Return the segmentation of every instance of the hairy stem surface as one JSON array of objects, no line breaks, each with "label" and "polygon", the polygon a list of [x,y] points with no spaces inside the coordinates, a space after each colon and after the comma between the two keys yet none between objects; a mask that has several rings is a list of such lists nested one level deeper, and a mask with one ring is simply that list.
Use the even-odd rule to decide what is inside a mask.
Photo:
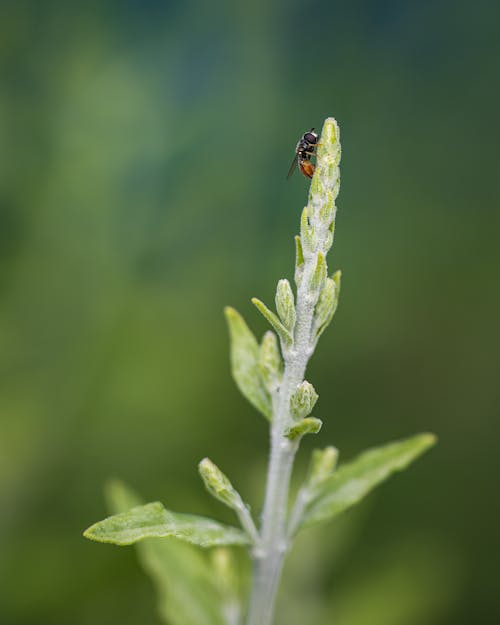
[{"label": "hairy stem surface", "polygon": [[[278,586],[285,556],[289,546],[287,538],[287,509],[289,488],[294,458],[299,445],[298,441],[291,441],[286,435],[287,428],[293,423],[290,405],[292,395],[303,380],[307,365],[313,351],[316,340],[313,329],[314,316],[320,290],[314,282],[320,255],[324,258],[333,241],[333,226],[335,211],[332,189],[338,184],[338,129],[334,120],[327,120],[322,137],[325,142],[318,152],[316,179],[316,193],[312,185],[307,211],[308,227],[312,235],[308,240],[303,242],[303,262],[300,268],[296,301],[296,322],[291,347],[282,342],[282,350],[285,365],[281,384],[274,396],[270,455],[265,498],[262,516],[261,540],[254,552],[253,582],[248,611],[246,625],[271,625]],[[327,217],[325,211],[329,202],[332,206]]]}]

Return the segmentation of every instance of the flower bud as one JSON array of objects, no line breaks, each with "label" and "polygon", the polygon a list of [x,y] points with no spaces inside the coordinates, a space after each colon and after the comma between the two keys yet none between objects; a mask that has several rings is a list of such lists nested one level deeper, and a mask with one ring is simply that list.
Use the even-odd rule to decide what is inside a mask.
[{"label": "flower bud", "polygon": [[303,419],[309,415],[315,406],[318,396],[313,386],[308,381],[303,381],[298,387],[296,391],[291,398],[291,407],[292,415],[295,420]]},{"label": "flower bud", "polygon": [[268,391],[272,392],[278,385],[281,379],[282,373],[282,363],[276,335],[270,330],[265,333],[259,348],[259,357],[258,364],[260,373],[262,380]]},{"label": "flower bud", "polygon": [[229,480],[215,464],[208,458],[204,458],[199,464],[199,472],[208,491],[217,499],[232,509],[237,510],[243,508],[243,503],[239,494],[234,488]]},{"label": "flower bud", "polygon": [[285,327],[291,332],[293,332],[296,320],[296,314],[294,300],[294,296],[289,281],[285,279],[282,279],[278,282],[275,301],[276,305],[276,309],[281,320]]}]

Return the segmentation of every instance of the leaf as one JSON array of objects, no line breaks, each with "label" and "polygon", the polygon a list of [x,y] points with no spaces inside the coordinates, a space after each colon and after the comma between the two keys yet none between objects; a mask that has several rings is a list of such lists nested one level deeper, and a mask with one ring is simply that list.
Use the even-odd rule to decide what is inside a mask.
[{"label": "leaf", "polygon": [[275,302],[277,313],[283,324],[290,332],[293,332],[296,321],[296,312],[293,292],[290,284],[287,279],[281,279],[278,283],[276,293]]},{"label": "leaf", "polygon": [[[153,580],[158,597],[158,608],[165,622],[169,625],[229,625],[223,615],[226,603],[234,604],[234,595],[232,591],[226,598],[226,593],[222,592],[218,577],[214,573],[214,566],[208,552],[173,538],[168,538],[161,540],[145,540],[136,544],[141,565]],[[120,482],[115,481],[107,485],[106,495],[111,511],[115,513],[122,512],[141,503],[139,499],[130,489]]]},{"label": "leaf", "polygon": [[319,293],[323,288],[325,284],[327,277],[327,266],[324,254],[322,252],[318,252],[317,256],[316,265],[313,273],[310,279],[309,283],[311,291]]},{"label": "leaf", "polygon": [[404,440],[391,443],[384,446],[365,451],[353,461],[343,465],[317,488],[306,507],[300,526],[304,527],[319,522],[332,519],[361,500],[375,487],[386,479],[393,473],[402,470],[423,453],[436,442],[436,437],[432,434],[424,433]]},{"label": "leaf", "polygon": [[295,238],[296,252],[296,256],[294,278],[295,282],[297,286],[300,286],[304,270],[304,255],[301,241],[300,236],[296,235]]},{"label": "leaf", "polygon": [[330,446],[323,449],[315,449],[312,453],[307,477],[305,482],[298,492],[296,498],[295,502],[289,516],[288,523],[287,532],[289,539],[293,539],[301,525],[306,507],[311,500],[320,485],[322,485],[332,474],[335,470],[338,458],[338,451],[334,446]]},{"label": "leaf", "polygon": [[251,542],[257,543],[259,540],[259,535],[251,515],[249,506],[245,504],[237,490],[233,486],[225,474],[208,458],[204,458],[198,465],[200,475],[208,491],[217,499],[235,511],[240,521],[241,525],[249,537]]},{"label": "leaf", "polygon": [[314,417],[307,417],[302,420],[295,425],[288,429],[285,434],[290,440],[295,440],[302,437],[307,434],[315,434],[319,432],[322,426],[322,421]]},{"label": "leaf", "polygon": [[311,227],[308,214],[308,209],[306,205],[303,210],[301,215],[300,228],[300,236],[302,252],[307,251],[305,252],[312,253],[316,249],[317,243],[317,239],[316,234],[313,228]]},{"label": "leaf", "polygon": [[256,339],[239,313],[234,308],[226,307],[225,312],[230,334],[230,353],[232,374],[237,386],[246,399],[270,421],[272,417],[272,404],[270,395],[265,386],[260,374],[259,365],[259,346]]},{"label": "leaf", "polygon": [[109,480],[105,486],[105,499],[112,514],[117,514],[125,512],[130,509],[144,504],[141,499],[134,491],[119,480]]},{"label": "leaf", "polygon": [[243,545],[248,544],[248,539],[245,533],[236,528],[223,525],[211,519],[194,515],[175,513],[168,510],[159,502],[153,502],[107,518],[91,526],[84,532],[84,536],[92,540],[119,545],[129,545],[146,538],[157,537],[162,538],[172,536],[189,543],[203,547],[208,547],[226,545]]},{"label": "leaf", "polygon": [[276,335],[269,329],[264,335],[259,348],[259,357],[258,366],[261,378],[265,386],[269,392],[276,390],[282,378],[283,366]]},{"label": "leaf", "polygon": [[338,451],[334,446],[329,446],[323,449],[314,449],[312,453],[308,472],[308,476],[306,484],[306,488],[310,489],[322,483],[332,475],[336,467],[338,456]]},{"label": "leaf", "polygon": [[325,286],[320,294],[314,317],[313,330],[317,340],[328,326],[332,320],[337,308],[338,304],[340,288],[341,273],[339,269],[331,278],[327,278]]},{"label": "leaf", "polygon": [[[243,607],[247,600],[246,596],[250,582],[246,575],[242,574],[242,568],[238,559],[239,553],[232,549],[226,547],[214,548],[210,553],[213,570],[212,578],[221,595],[223,604],[222,609],[226,621],[226,625],[242,625],[242,619]],[[249,563],[247,557],[245,569],[249,573],[248,565]]]},{"label": "leaf", "polygon": [[296,268],[302,267],[304,263],[304,257],[301,240],[299,235],[295,235],[294,240],[295,240],[296,248]]},{"label": "leaf", "polygon": [[198,465],[199,472],[207,490],[211,495],[233,510],[240,510],[244,505],[241,496],[233,486],[228,477],[208,458],[204,458]]},{"label": "leaf", "polygon": [[285,345],[291,345],[293,341],[292,335],[279,319],[277,315],[270,310],[262,301],[255,297],[251,299],[251,300],[258,310],[271,325],[280,337]]},{"label": "leaf", "polygon": [[169,625],[229,625],[223,614],[225,598],[221,595],[213,569],[205,554],[195,547],[170,538],[160,541],[148,540],[138,544],[139,558],[144,569],[154,581],[158,597],[158,608],[165,622]]}]

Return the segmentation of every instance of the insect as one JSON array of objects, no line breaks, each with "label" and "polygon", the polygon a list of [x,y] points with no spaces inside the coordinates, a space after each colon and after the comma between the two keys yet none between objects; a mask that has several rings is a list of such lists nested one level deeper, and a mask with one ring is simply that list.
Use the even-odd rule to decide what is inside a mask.
[{"label": "insect", "polygon": [[297,143],[295,150],[295,155],[287,175],[287,179],[292,175],[297,165],[302,174],[308,178],[312,178],[315,167],[311,162],[311,157],[315,155],[315,148],[317,147],[318,135],[314,131],[314,127],[308,132],[304,133]]}]

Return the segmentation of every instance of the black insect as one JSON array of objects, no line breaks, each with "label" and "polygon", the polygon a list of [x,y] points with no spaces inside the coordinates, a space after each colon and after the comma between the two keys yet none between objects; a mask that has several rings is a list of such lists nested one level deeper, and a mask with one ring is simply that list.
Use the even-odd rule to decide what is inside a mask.
[{"label": "black insect", "polygon": [[311,157],[315,155],[315,150],[317,146],[318,136],[314,131],[314,127],[310,131],[305,133],[299,140],[295,149],[295,155],[286,178],[289,178],[294,171],[297,165],[302,174],[308,178],[312,178],[315,167],[311,161]]}]

